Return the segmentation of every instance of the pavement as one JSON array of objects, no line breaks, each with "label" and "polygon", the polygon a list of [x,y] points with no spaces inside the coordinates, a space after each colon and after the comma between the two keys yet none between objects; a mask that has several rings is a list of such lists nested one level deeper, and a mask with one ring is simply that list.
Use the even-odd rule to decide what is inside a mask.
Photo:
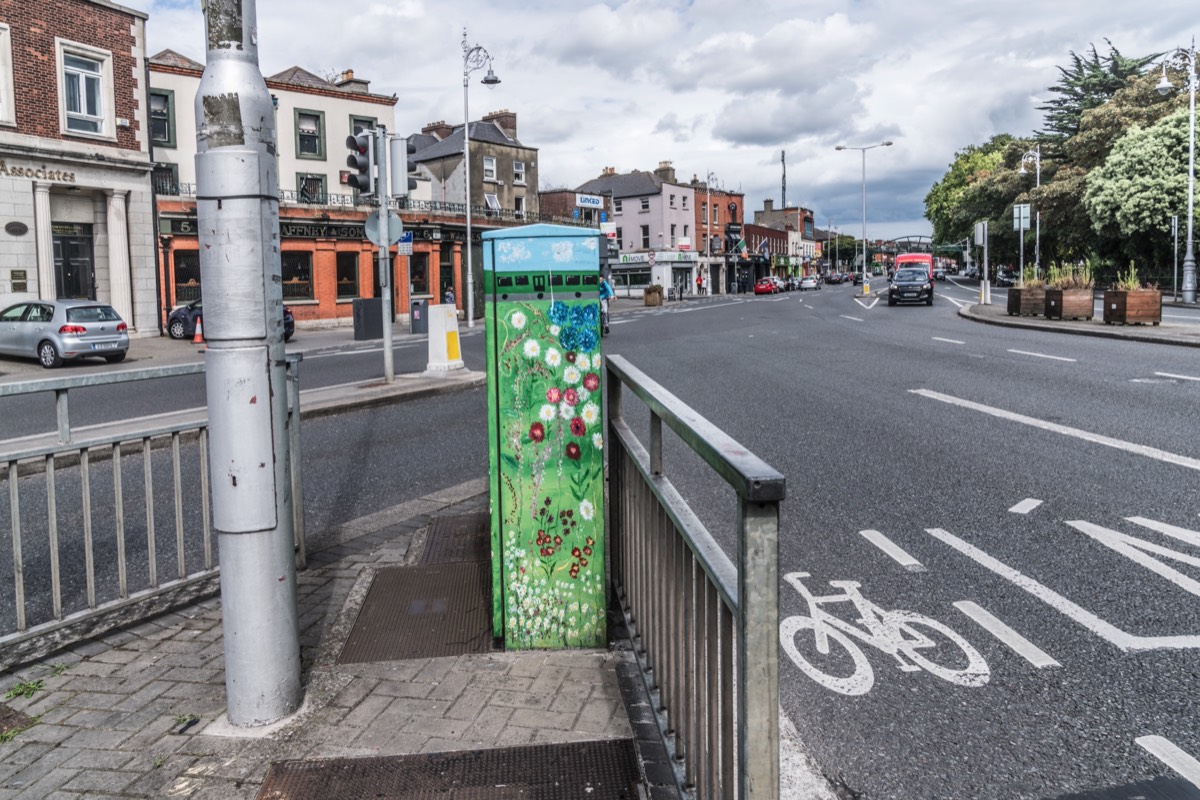
[{"label": "pavement", "polygon": [[[432,518],[487,509],[486,476],[341,525],[334,531],[311,531],[307,567],[297,575],[304,698],[299,712],[271,726],[238,729],[227,722],[220,599],[214,590],[169,612],[146,618],[133,611],[124,627],[69,644],[0,674],[0,800],[139,798],[258,798],[271,764],[286,761],[431,753],[626,738],[637,742],[645,797],[663,800],[680,796],[633,658],[618,631],[607,649],[503,652],[366,664],[335,663],[377,569],[418,562]],[[460,369],[451,373],[398,375],[390,385],[376,379],[345,386],[301,391],[302,414],[329,412],[479,386],[484,375]],[[1146,343],[1200,346],[1200,325],[1120,326],[1008,316],[1001,305],[974,305],[958,311],[966,320],[1055,332],[1122,338]],[[781,753],[782,798],[831,800],[834,796],[804,756],[789,721],[783,717]],[[136,339],[125,367],[152,366],[201,359],[202,346],[155,337]],[[354,341],[352,329],[301,330],[287,349],[302,352],[380,344]],[[49,377],[41,368],[14,371],[10,360],[0,363],[4,381]],[[643,309],[637,299],[614,302],[613,314]],[[398,331],[397,345],[422,336]],[[727,301],[718,295],[676,302]]]}]

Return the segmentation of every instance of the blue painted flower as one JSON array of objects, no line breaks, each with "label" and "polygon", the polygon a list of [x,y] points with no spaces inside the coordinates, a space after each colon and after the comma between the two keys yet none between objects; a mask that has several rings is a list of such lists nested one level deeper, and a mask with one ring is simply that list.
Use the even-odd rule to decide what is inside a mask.
[{"label": "blue painted flower", "polygon": [[558,325],[565,325],[569,320],[570,310],[566,304],[555,300],[551,305],[549,312],[549,318],[552,323]]},{"label": "blue painted flower", "polygon": [[563,348],[568,351],[579,349],[578,338],[579,330],[573,327],[564,327],[560,333],[559,338],[560,343]]},{"label": "blue painted flower", "polygon": [[577,330],[576,339],[576,349],[583,351],[590,351],[596,348],[597,344],[597,337],[594,328],[582,328]]}]

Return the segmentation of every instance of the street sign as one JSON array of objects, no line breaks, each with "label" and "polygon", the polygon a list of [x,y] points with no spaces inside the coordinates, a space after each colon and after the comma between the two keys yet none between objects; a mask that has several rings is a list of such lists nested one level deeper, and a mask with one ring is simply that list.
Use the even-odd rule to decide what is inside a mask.
[{"label": "street sign", "polygon": [[367,239],[377,246],[382,247],[396,244],[404,233],[403,224],[399,216],[388,214],[388,229],[386,239],[381,229],[379,211],[374,211],[364,220],[364,232]]},{"label": "street sign", "polygon": [[1013,231],[1019,231],[1028,230],[1030,226],[1030,204],[1016,204],[1013,208]]},{"label": "street sign", "polygon": [[413,253],[413,231],[405,231],[397,243],[397,255],[411,256]]},{"label": "street sign", "polygon": [[649,251],[647,255],[647,261],[650,266],[655,266],[655,255],[654,251]]}]

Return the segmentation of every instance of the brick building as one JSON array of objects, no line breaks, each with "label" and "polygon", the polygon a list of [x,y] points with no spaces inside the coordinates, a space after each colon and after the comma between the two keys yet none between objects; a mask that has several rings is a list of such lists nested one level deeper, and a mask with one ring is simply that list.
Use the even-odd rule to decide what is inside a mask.
[{"label": "brick building", "polygon": [[113,304],[134,333],[156,333],[154,257],[145,63],[145,14],[104,0],[60,0],[38,3],[0,1],[0,307],[22,300],[85,297]]}]

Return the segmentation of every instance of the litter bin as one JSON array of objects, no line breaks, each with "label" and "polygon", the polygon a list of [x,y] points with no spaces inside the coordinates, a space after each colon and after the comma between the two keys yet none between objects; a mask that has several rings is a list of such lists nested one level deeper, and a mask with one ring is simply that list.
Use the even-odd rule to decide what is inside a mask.
[{"label": "litter bin", "polygon": [[429,301],[426,299],[412,301],[410,315],[411,333],[415,334],[422,333],[428,333],[428,311]]},{"label": "litter bin", "polygon": [[361,298],[353,300],[352,306],[355,340],[381,339],[383,335],[382,327],[382,298]]}]

